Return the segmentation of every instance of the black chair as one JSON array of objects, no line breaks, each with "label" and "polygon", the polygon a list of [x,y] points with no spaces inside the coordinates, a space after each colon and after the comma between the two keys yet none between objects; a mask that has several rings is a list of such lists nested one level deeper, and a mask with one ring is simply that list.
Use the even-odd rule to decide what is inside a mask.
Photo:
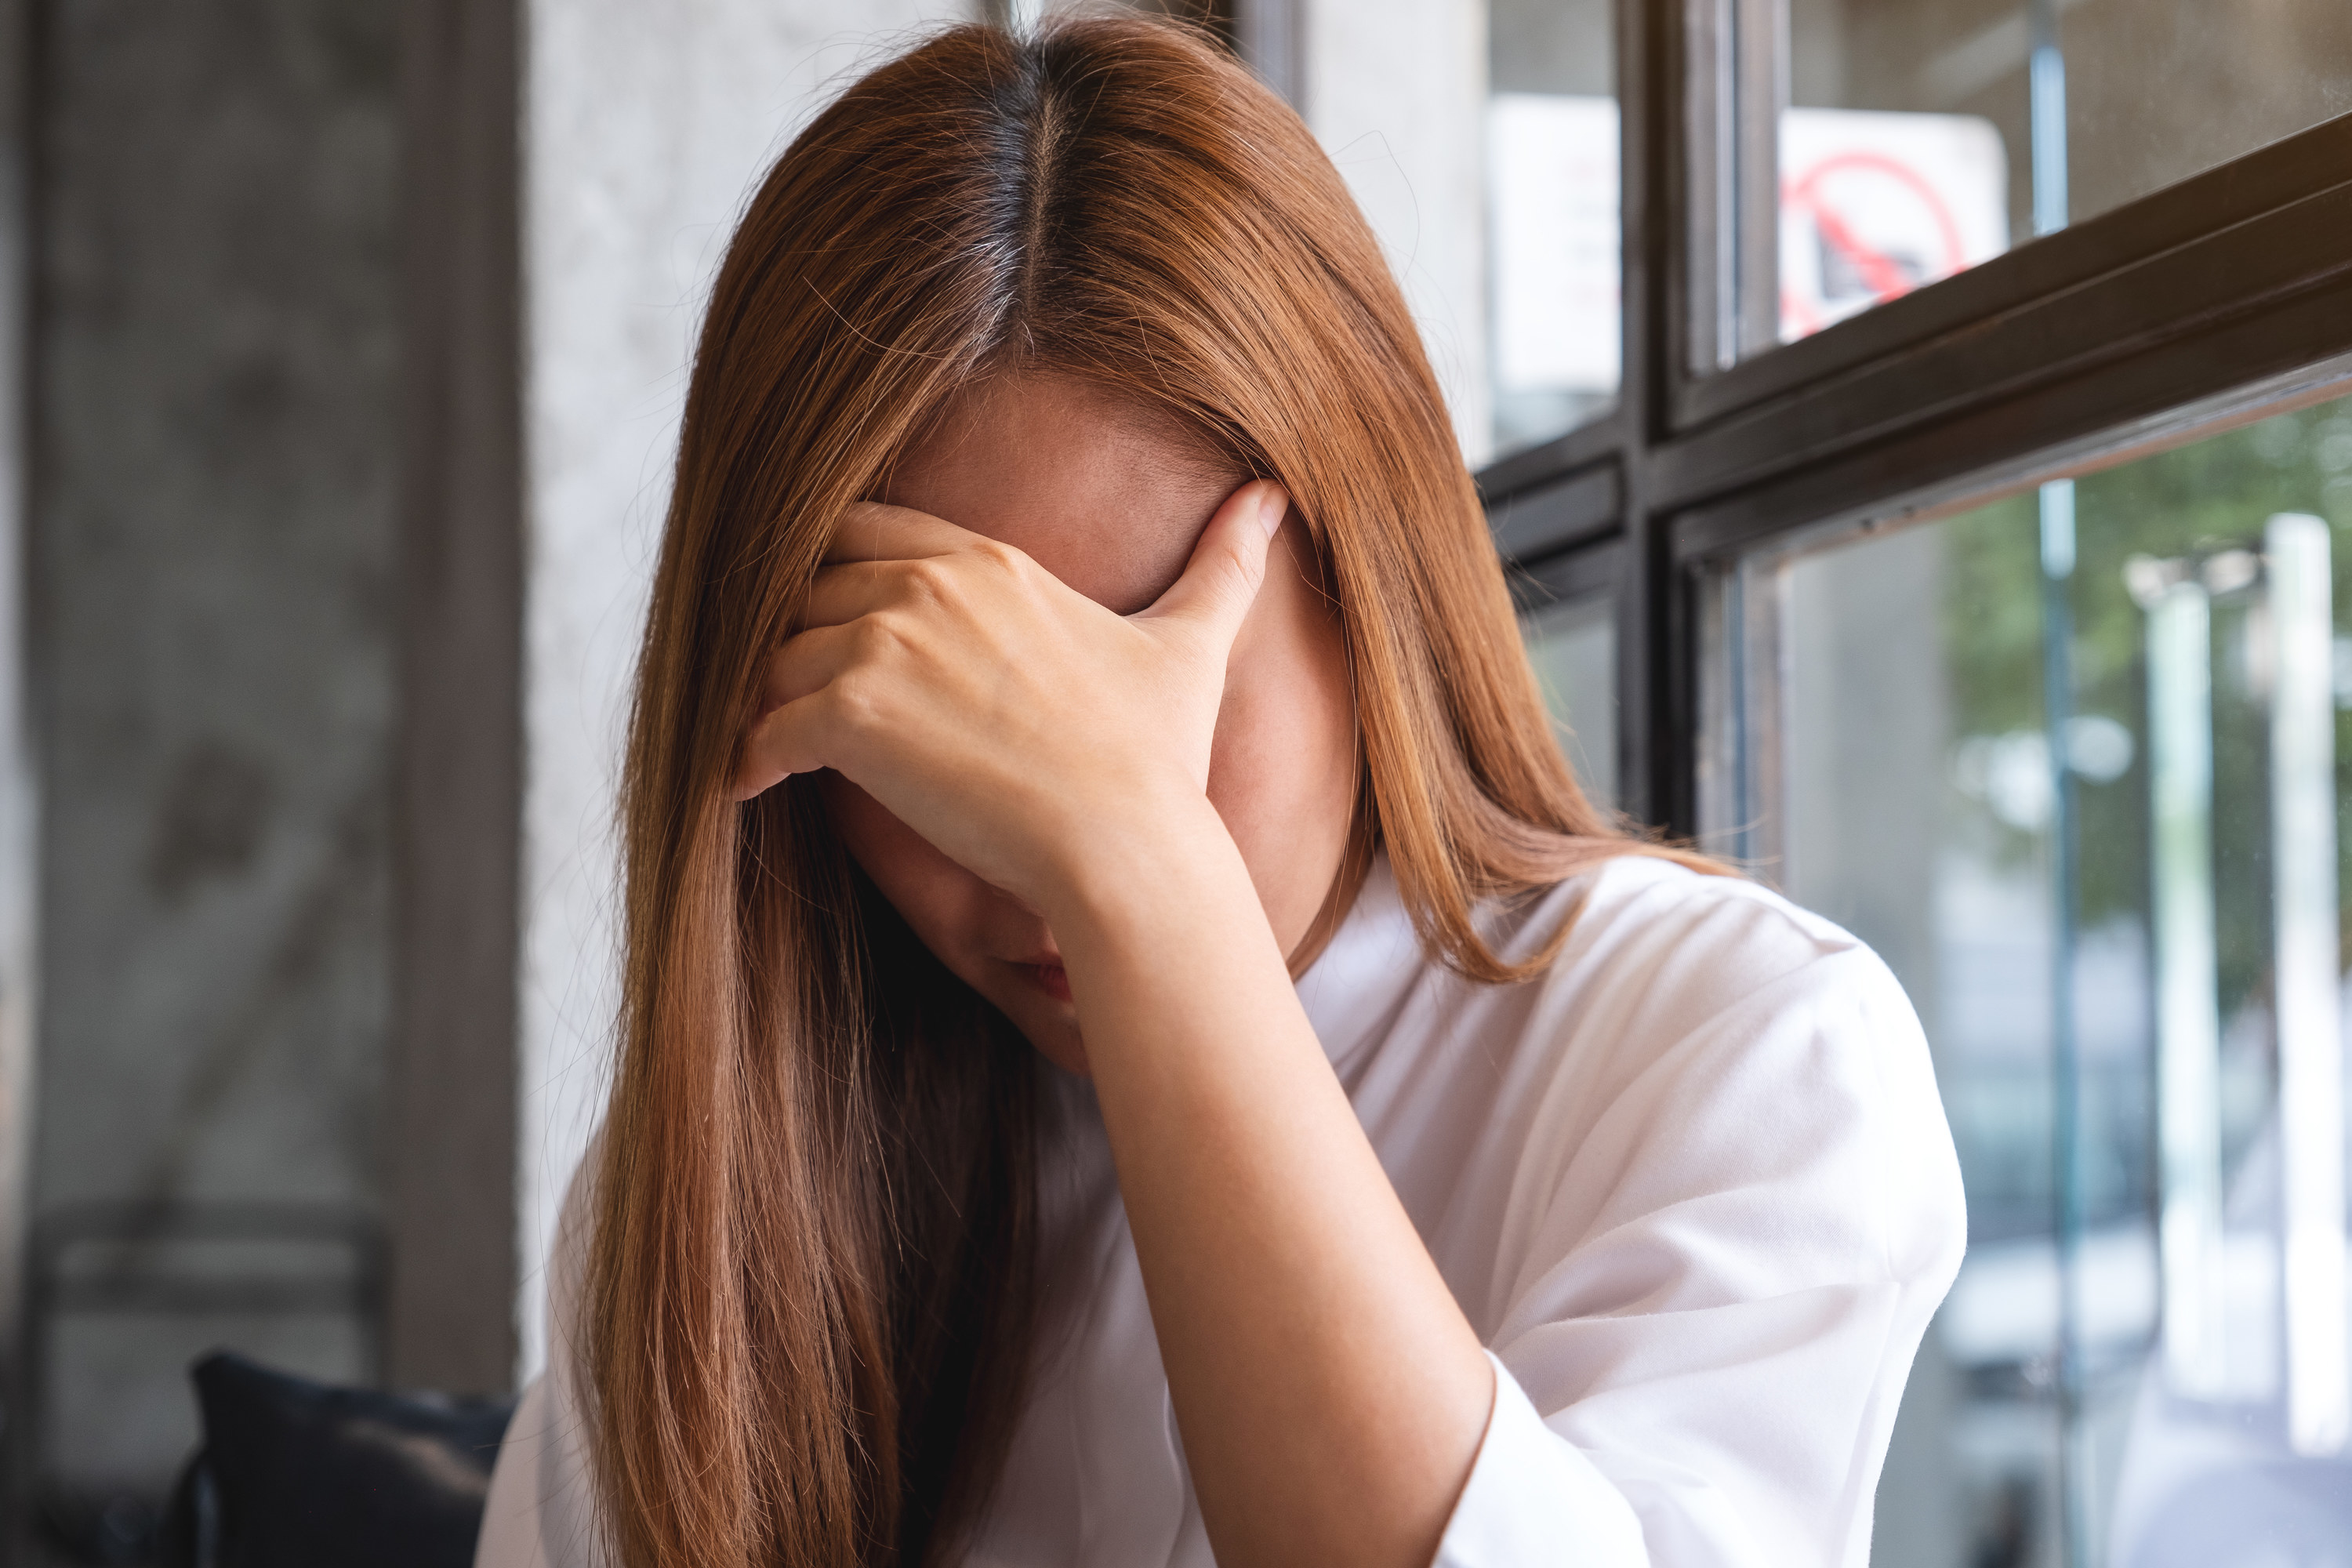
[{"label": "black chair", "polygon": [[[67,1407],[58,1377],[68,1326],[153,1329],[153,1343],[194,1347],[224,1335],[304,1324],[345,1342],[353,1383],[381,1376],[384,1268],[382,1226],[373,1215],[352,1205],[310,1202],[92,1203],[60,1205],[37,1216],[29,1237],[21,1403],[6,1413],[5,1445],[14,1493],[26,1501],[27,1521],[47,1560],[97,1568],[155,1563],[160,1526],[169,1505],[171,1470],[156,1476],[77,1472],[62,1463],[74,1450],[70,1425],[90,1414]],[[112,1372],[173,1384],[177,1371],[160,1359]]]},{"label": "black chair", "polygon": [[160,1534],[161,1562],[169,1568],[467,1568],[472,1561],[492,1466],[514,1406],[509,1400],[454,1401],[329,1386],[267,1368],[236,1354],[216,1352],[191,1370],[204,1421],[205,1444],[180,1476]]}]

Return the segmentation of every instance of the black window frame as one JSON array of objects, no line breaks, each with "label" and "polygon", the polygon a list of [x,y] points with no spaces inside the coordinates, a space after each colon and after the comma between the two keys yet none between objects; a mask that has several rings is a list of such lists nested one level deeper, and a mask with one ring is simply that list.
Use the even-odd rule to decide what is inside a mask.
[{"label": "black window frame", "polygon": [[2352,115],[2339,116],[1787,345],[1769,347],[1771,291],[1758,287],[1760,216],[1770,221],[1778,72],[1786,46],[1773,26],[1776,0],[1617,0],[1617,59],[1622,120],[1623,381],[1613,409],[1558,439],[1489,465],[1476,474],[1496,541],[1524,605],[1605,587],[1616,615],[1620,807],[1678,837],[1697,837],[1701,690],[1700,590],[1706,574],[1758,550],[1940,515],[2052,477],[2091,470],[2272,412],[2352,392]]}]

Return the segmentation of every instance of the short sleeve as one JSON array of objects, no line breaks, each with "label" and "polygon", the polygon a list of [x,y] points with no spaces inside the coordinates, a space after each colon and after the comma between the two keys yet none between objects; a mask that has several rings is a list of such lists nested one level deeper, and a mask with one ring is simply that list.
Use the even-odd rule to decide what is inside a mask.
[{"label": "short sleeve", "polygon": [[549,1365],[524,1391],[496,1459],[475,1557],[475,1568],[607,1568],[596,1507],[583,1403],[579,1396],[578,1306],[585,1267],[589,1228],[587,1182],[596,1164],[596,1142],[593,1142],[567,1192],[548,1269]]},{"label": "short sleeve", "polygon": [[1493,1407],[1477,1457],[1450,1521],[1433,1568],[1640,1568],[1648,1562],[1638,1521],[1625,1499],[1584,1453],[1551,1434],[1507,1368],[1489,1352],[1496,1382]]},{"label": "short sleeve", "polygon": [[486,1504],[475,1557],[476,1568],[551,1568],[545,1551],[540,1505],[540,1478],[545,1463],[548,1429],[548,1389],[545,1375],[532,1381],[521,1397],[499,1448]]},{"label": "short sleeve", "polygon": [[1957,1268],[1966,1230],[1957,1165],[1917,1018],[1890,972],[1866,949],[1800,912],[1749,903],[1717,912],[1740,922],[1795,923],[1812,955],[1757,978],[1707,973],[1707,931],[1686,931],[1675,963],[1694,965],[1678,985],[1636,972],[1632,985],[1580,989],[1575,1019],[1535,1020],[1572,1037],[1642,1043],[1561,1054],[1534,1108],[1502,1231],[1488,1346],[1499,1372],[1490,1426],[1444,1536],[1439,1568],[1779,1568],[1790,1563],[1865,1568],[1875,1486],[1911,1359]]}]

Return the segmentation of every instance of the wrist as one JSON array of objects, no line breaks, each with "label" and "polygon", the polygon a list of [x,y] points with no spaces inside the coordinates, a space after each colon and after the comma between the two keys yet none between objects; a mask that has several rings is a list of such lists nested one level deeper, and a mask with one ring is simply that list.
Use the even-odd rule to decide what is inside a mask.
[{"label": "wrist", "polygon": [[1064,949],[1095,946],[1094,939],[1143,934],[1173,920],[1245,900],[1249,914],[1263,916],[1245,863],[1221,816],[1203,795],[1189,792],[1097,825],[1098,830],[1072,836],[1072,853],[1056,872],[1041,910]]}]

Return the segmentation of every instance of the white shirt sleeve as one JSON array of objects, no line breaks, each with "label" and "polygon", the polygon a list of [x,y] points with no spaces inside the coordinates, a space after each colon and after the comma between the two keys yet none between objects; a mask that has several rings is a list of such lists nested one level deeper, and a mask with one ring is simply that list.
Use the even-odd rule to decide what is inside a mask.
[{"label": "white shirt sleeve", "polygon": [[475,1568],[607,1568],[610,1560],[603,1546],[582,1402],[578,1396],[575,1331],[588,1234],[586,1181],[598,1162],[593,1143],[568,1188],[548,1269],[548,1368],[525,1389],[496,1460],[475,1556]]},{"label": "white shirt sleeve", "polygon": [[1641,1524],[1624,1497],[1583,1452],[1552,1435],[1508,1370],[1489,1352],[1496,1378],[1493,1409],[1478,1457],[1452,1517],[1433,1568],[1534,1568],[1538,1564],[1600,1568],[1646,1563]]},{"label": "white shirt sleeve", "polygon": [[[1489,1342],[1498,1381],[1487,1432],[1444,1538],[1435,1568],[1752,1568],[1867,1564],[1872,1500],[1910,1359],[1957,1269],[1966,1228],[1957,1165],[1916,1016],[1884,963],[1850,939],[1762,978],[1709,972],[1703,939],[1620,988],[1580,991],[1575,1016],[1545,1025],[1574,1037],[1628,1042],[1561,1051],[1534,1109],[1503,1227],[1497,1298],[1507,1304]],[[1799,915],[1809,936],[1844,934]]]}]

